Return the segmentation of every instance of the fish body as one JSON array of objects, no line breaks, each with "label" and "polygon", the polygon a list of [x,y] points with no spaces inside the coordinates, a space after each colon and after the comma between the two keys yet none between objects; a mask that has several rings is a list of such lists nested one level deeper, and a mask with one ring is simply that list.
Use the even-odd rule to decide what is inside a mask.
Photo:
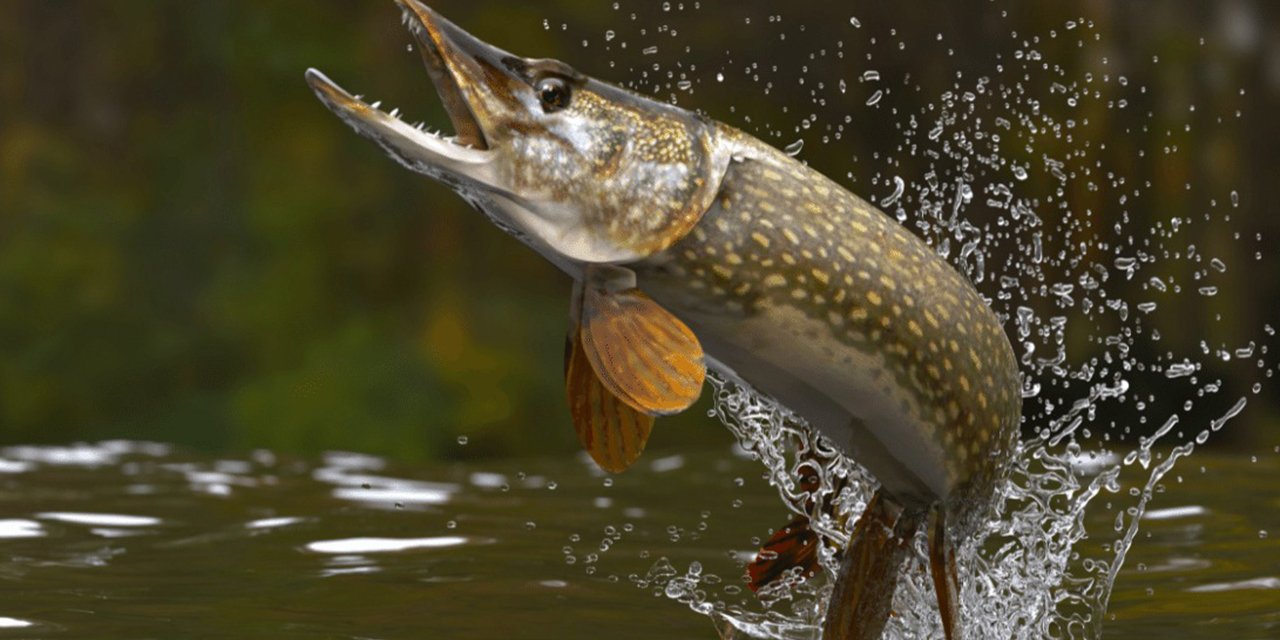
[{"label": "fish body", "polygon": [[[448,184],[497,224],[565,271],[574,281],[564,371],[571,417],[583,445],[602,469],[620,473],[640,456],[657,416],[680,412],[696,401],[708,362],[786,405],[876,476],[881,485],[860,519],[846,549],[823,635],[829,640],[879,637],[910,538],[930,521],[931,565],[947,637],[959,636],[959,614],[954,547],[982,517],[1015,447],[1020,406],[1016,361],[998,320],[966,279],[898,223],[823,175],[738,129],[587,77],[561,61],[519,57],[482,42],[415,0],[397,0],[456,132],[451,137],[414,127],[346,92],[315,69],[306,78],[324,105],[406,167]],[[811,573],[818,539],[795,520],[765,544],[779,558],[751,566],[752,587],[788,572],[786,562]]]},{"label": "fish body", "polygon": [[1020,406],[1016,359],[998,320],[968,281],[918,238],[870,204],[813,169],[751,137],[725,126],[721,137],[735,142],[735,158],[720,181],[719,196],[691,232],[670,248],[633,266],[640,288],[691,326],[709,354],[754,387],[796,412],[867,469],[901,505],[922,507],[954,498],[964,503],[990,494],[1013,447]]}]

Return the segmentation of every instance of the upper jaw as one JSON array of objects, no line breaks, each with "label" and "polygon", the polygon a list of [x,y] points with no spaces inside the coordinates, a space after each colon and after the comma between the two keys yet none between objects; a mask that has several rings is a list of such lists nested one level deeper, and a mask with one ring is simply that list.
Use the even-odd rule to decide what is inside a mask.
[{"label": "upper jaw", "polygon": [[463,86],[473,57],[489,53],[503,54],[476,39],[447,21],[417,0],[396,0],[403,10],[405,22],[415,37],[425,65],[456,131],[452,136],[430,131],[421,124],[411,125],[401,120],[399,110],[381,111],[379,102],[369,104],[349,93],[316,69],[307,69],[306,81],[322,103],[362,135],[375,141],[396,159],[412,170],[439,178],[461,177],[487,183],[484,169],[491,158],[490,146],[468,100]]},{"label": "upper jaw", "polygon": [[456,131],[455,137],[459,143],[484,150],[489,146],[471,105],[464,94],[461,84],[462,79],[470,75],[464,71],[469,57],[497,51],[454,25],[418,0],[395,0],[402,9],[404,22],[417,41],[421,57]]}]

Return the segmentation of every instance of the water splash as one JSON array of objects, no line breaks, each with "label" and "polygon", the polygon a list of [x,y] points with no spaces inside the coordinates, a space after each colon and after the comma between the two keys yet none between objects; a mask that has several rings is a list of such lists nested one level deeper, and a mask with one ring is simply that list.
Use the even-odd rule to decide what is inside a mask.
[{"label": "water splash", "polygon": [[[1100,635],[1112,587],[1139,530],[1139,523],[1172,469],[1246,408],[1247,398],[1234,390],[1242,379],[1255,395],[1275,370],[1268,357],[1269,326],[1235,344],[1201,342],[1199,351],[1179,353],[1162,341],[1161,329],[1179,322],[1157,313],[1193,296],[1205,305],[1221,299],[1233,284],[1223,276],[1240,270],[1189,242],[1187,228],[1201,224],[1229,225],[1241,196],[1204,193],[1188,182],[1184,193],[1208,202],[1202,219],[1176,215],[1143,229],[1132,221],[1131,210],[1156,206],[1151,186],[1115,166],[1081,131],[1109,113],[1124,113],[1146,132],[1163,137],[1163,156],[1183,157],[1191,124],[1134,111],[1151,100],[1147,88],[1113,68],[1102,42],[1114,37],[1088,19],[1073,19],[1038,33],[1017,34],[999,46],[986,74],[961,74],[924,109],[906,109],[889,89],[926,91],[917,83],[845,58],[846,38],[865,39],[866,62],[907,46],[894,29],[852,19],[853,28],[834,43],[812,43],[814,67],[824,58],[840,60],[839,78],[772,66],[766,54],[735,53],[713,72],[718,84],[731,80],[768,97],[787,86],[787,113],[795,124],[754,122],[748,115],[736,123],[781,146],[800,133],[823,144],[836,144],[872,111],[890,113],[899,142],[887,157],[878,156],[870,184],[886,193],[880,203],[978,286],[1004,323],[1019,355],[1024,382],[1024,437],[1010,479],[998,494],[993,521],[959,551],[962,607],[970,637],[1086,638]],[[633,582],[753,637],[815,638],[835,567],[831,551],[842,547],[875,482],[808,429],[799,417],[731,379],[713,374],[716,416],[731,430],[744,453],[759,461],[788,511],[815,516],[814,528],[826,542],[821,560],[827,579],[789,581],[744,598],[736,581],[711,582],[699,561],[683,572],[665,557]],[[940,629],[922,536],[897,593],[888,637],[937,637]],[[676,97],[670,79],[694,71],[678,62],[634,67],[631,88]],[[796,481],[801,460],[820,459],[822,488],[808,495]],[[1094,65],[1081,70],[1053,59],[1056,44],[1093,52]],[[1234,386],[1207,373],[1241,361]],[[771,14],[766,27],[782,41],[793,24]],[[1110,515],[1111,531],[1088,531],[1085,522],[1100,513]],[[857,100],[841,100],[853,85],[867,87]],[[737,550],[740,569],[752,557]],[[823,504],[834,504],[835,517],[824,515]],[[663,24],[655,33],[673,35],[675,29]]]}]

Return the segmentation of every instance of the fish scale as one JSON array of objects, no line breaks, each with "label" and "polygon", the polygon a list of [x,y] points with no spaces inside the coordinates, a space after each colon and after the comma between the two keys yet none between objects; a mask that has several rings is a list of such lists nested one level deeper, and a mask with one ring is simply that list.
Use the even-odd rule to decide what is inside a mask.
[{"label": "fish scale", "polygon": [[[896,401],[901,424],[862,426],[870,431],[890,434],[907,429],[924,435],[934,454],[925,458],[946,468],[942,484],[925,482],[928,492],[911,485],[885,487],[902,501],[924,504],[955,495],[988,493],[1012,447],[1020,408],[1016,360],[997,318],[966,279],[922,241],[879,210],[811,168],[734,130],[724,135],[744,141],[760,159],[734,163],[721,185],[720,196],[693,230],[668,250],[634,266],[640,286],[679,316],[688,315],[696,328],[705,316],[716,316],[716,330],[734,343],[735,327],[787,308],[821,325],[835,361],[851,365],[874,357],[884,364],[865,379],[875,387],[868,391]],[[893,461],[857,456],[852,456],[883,479],[896,474],[878,473]],[[849,439],[842,425],[816,425],[837,443]],[[780,326],[772,339],[783,344],[799,338]],[[738,372],[751,383],[751,371]]]}]

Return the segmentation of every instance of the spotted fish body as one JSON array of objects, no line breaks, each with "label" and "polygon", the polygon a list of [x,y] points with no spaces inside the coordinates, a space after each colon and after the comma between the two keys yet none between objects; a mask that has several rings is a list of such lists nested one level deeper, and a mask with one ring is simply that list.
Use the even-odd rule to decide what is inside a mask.
[{"label": "spotted fish body", "polygon": [[[912,537],[930,520],[930,562],[946,637],[953,640],[961,634],[955,547],[983,515],[1015,447],[1020,405],[1016,361],[998,320],[971,285],[923,242],[869,204],[819,173],[739,130],[587,77],[559,61],[518,57],[478,40],[416,0],[397,0],[457,134],[447,137],[404,122],[351,95],[314,69],[306,77],[317,97],[339,117],[407,167],[450,185],[503,229],[557,265],[574,279],[564,371],[570,415],[580,441],[602,470],[621,473],[641,455],[656,417],[688,409],[701,392],[708,362],[782,402],[874,474],[880,485],[849,536],[824,625],[824,640],[877,639],[889,617],[897,576]],[[782,575],[814,573],[818,540],[802,517],[775,533],[748,572],[753,589]]]},{"label": "spotted fish body", "polygon": [[691,325],[711,355],[752,384],[799,413],[869,470],[901,504],[921,506],[955,497],[957,507],[990,495],[1013,446],[1020,411],[1016,359],[997,319],[968,281],[919,239],[876,208],[814,170],[743,133],[725,127],[724,137],[736,140],[750,158],[733,162],[722,182],[718,198],[691,233],[667,250],[633,266],[641,288]]}]

